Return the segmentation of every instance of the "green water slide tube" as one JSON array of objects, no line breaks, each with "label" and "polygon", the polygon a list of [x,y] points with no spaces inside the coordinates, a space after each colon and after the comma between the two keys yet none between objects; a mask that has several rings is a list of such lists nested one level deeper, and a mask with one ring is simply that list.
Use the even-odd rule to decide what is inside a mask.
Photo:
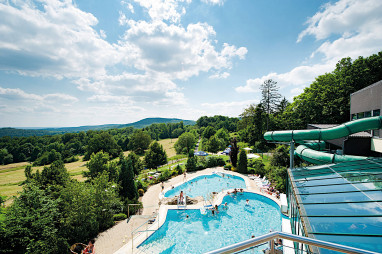
[{"label": "green water slide tube", "polygon": [[337,155],[318,151],[324,149],[322,142],[315,142],[305,143],[309,140],[330,140],[348,136],[352,134],[367,130],[380,129],[382,128],[382,116],[378,116],[376,117],[372,117],[351,121],[332,128],[324,129],[300,130],[278,131],[265,132],[264,137],[267,141],[284,142],[288,142],[293,141],[297,143],[304,144],[298,146],[295,152],[298,156],[306,161],[316,164],[321,164],[332,163],[355,160],[362,160],[368,158],[366,157],[345,155]]}]

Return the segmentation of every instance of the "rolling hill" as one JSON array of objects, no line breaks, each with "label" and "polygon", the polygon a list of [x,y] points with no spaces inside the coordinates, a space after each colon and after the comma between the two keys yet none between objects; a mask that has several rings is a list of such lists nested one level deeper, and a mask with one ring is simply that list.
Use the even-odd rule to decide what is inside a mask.
[{"label": "rolling hill", "polygon": [[70,133],[92,130],[106,130],[110,129],[130,127],[137,128],[143,128],[152,124],[169,123],[176,123],[182,121],[186,125],[194,125],[196,121],[190,120],[185,120],[174,118],[146,118],[133,123],[125,124],[110,124],[100,125],[86,126],[72,127],[50,128],[40,128],[36,129],[30,128],[12,128],[8,127],[4,128],[0,128],[0,137],[6,136],[15,137],[38,136]]}]

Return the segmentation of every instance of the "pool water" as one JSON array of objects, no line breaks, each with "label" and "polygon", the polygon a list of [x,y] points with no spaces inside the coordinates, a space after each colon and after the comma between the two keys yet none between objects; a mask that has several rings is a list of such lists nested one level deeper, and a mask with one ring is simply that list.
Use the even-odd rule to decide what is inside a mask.
[{"label": "pool water", "polygon": [[244,179],[240,177],[228,174],[223,177],[216,174],[210,175],[204,175],[196,177],[166,192],[164,196],[167,197],[173,197],[180,194],[180,191],[183,191],[187,196],[192,197],[202,196],[206,198],[213,192],[220,192],[224,190],[236,188],[241,188],[245,189],[246,185]]},{"label": "pool water", "polygon": [[[257,236],[263,235],[267,233],[271,230],[276,230],[281,231],[281,216],[279,206],[273,201],[258,194],[246,192],[224,197],[222,204],[227,203],[229,209],[223,209],[223,205],[219,205],[219,214],[213,216],[210,210],[206,215],[202,215],[200,211],[195,209],[189,210],[168,210],[166,220],[162,226],[138,247],[145,253],[161,253],[165,254],[174,253],[202,253],[213,250],[245,240],[250,239],[252,235]],[[267,244],[246,252],[250,253],[264,253],[260,250],[268,248]],[[246,199],[249,199],[249,205],[246,205]]]}]

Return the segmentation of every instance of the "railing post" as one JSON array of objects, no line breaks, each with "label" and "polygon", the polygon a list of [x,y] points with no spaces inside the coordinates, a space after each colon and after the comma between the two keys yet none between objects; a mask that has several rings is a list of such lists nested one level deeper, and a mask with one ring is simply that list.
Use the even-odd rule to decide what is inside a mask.
[{"label": "railing post", "polygon": [[294,149],[295,145],[293,139],[290,143],[290,169],[293,169],[294,167]]},{"label": "railing post", "polygon": [[274,241],[274,239],[273,239],[269,242],[270,246],[270,252],[271,254],[275,254]]}]

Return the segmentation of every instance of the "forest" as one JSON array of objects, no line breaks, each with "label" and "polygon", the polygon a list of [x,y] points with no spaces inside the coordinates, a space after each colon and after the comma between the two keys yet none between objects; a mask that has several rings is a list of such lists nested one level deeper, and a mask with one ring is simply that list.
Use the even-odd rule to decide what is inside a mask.
[{"label": "forest", "polygon": [[[319,76],[299,95],[289,102],[278,92],[277,81],[265,80],[261,87],[262,99],[260,103],[250,105],[237,117],[215,116],[201,116],[194,125],[186,125],[182,122],[153,124],[140,129],[131,127],[103,130],[93,130],[53,135],[22,137],[0,137],[0,164],[29,161],[31,165],[26,166],[22,191],[9,207],[0,206],[0,253],[64,253],[70,245],[76,242],[85,241],[112,226],[117,218],[125,218],[127,207],[130,203],[139,203],[138,197],[142,195],[148,186],[182,173],[184,169],[180,166],[173,169],[159,169],[171,159],[188,159],[184,166],[189,172],[219,165],[243,173],[254,173],[267,176],[279,190],[283,191],[285,187],[286,171],[289,161],[288,150],[285,146],[266,143],[263,137],[264,132],[268,130],[299,129],[306,128],[307,123],[342,123],[350,120],[350,94],[382,79],[382,52],[366,57],[360,57],[354,60],[347,58],[340,60],[333,71]],[[215,157],[199,158],[192,153],[200,138],[199,149],[213,153],[224,150],[230,143],[235,150],[234,156],[237,160]],[[82,172],[86,180],[82,182],[70,177],[64,163],[80,160],[85,160],[88,171]],[[239,150],[249,145],[256,153],[271,152],[273,155],[262,160],[247,160],[244,151]],[[174,145],[177,155],[169,159],[163,147],[157,141],[164,139],[178,139]],[[150,169],[161,170],[161,179],[143,180]],[[43,165],[43,170],[34,170],[32,166]],[[0,203],[4,203],[6,197],[0,196]],[[128,156],[123,155],[123,151],[129,151]]]}]

